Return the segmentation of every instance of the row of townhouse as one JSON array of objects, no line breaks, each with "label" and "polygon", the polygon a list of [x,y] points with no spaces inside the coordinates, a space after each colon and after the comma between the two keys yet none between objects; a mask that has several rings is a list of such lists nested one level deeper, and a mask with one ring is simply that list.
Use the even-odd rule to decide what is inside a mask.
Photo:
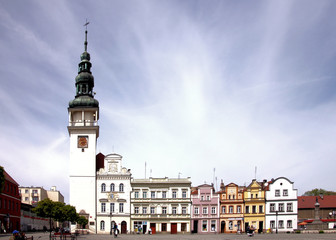
[{"label": "row of townhouse", "polygon": [[193,233],[233,233],[246,231],[248,228],[253,229],[257,232],[276,231],[283,232],[292,231],[297,228],[297,190],[293,188],[293,182],[283,177],[274,180],[259,182],[253,179],[249,186],[244,187],[231,183],[225,186],[222,182],[220,191],[216,192],[212,185],[204,184],[198,187],[192,193],[191,198],[192,202],[191,223]]},{"label": "row of townhouse", "polygon": [[[100,168],[97,174],[97,222],[90,221],[90,225],[97,225],[97,233],[108,233],[117,225],[121,233],[163,233],[234,233],[252,228],[259,232],[274,231],[291,231],[297,228],[297,190],[293,188],[293,182],[283,177],[261,182],[253,180],[249,186],[243,187],[233,183],[227,185],[221,184],[220,191],[216,192],[212,185],[204,184],[197,187],[191,187],[191,178],[158,178],[136,179],[132,178],[130,170],[122,167],[122,156],[115,154],[110,154],[106,156],[100,154],[96,157],[101,159],[99,164]],[[85,211],[81,211],[82,215],[86,215]]]}]

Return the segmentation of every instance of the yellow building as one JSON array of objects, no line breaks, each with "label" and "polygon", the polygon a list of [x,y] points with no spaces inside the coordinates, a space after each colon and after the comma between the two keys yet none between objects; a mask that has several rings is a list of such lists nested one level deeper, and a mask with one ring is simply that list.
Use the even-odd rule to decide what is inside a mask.
[{"label": "yellow building", "polygon": [[264,184],[256,181],[254,178],[251,183],[246,189],[244,192],[244,196],[245,208],[244,214],[245,230],[248,227],[255,229],[256,232],[263,232],[265,228],[265,192],[263,186]]}]

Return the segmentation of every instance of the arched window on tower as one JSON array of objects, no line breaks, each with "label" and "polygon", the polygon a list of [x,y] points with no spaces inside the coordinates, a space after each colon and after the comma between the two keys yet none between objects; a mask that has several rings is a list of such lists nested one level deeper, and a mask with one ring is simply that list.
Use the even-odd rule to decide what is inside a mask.
[{"label": "arched window on tower", "polygon": [[106,184],[104,182],[101,186],[101,192],[105,192],[106,190]]},{"label": "arched window on tower", "polygon": [[122,192],[124,191],[124,184],[122,182],[119,186],[119,191]]},{"label": "arched window on tower", "polygon": [[113,182],[110,186],[110,190],[111,192],[115,191],[115,186]]}]

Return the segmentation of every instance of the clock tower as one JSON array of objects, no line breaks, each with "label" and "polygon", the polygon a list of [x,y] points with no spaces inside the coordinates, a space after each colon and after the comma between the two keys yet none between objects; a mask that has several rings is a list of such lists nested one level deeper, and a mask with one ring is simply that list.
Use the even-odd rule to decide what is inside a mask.
[{"label": "clock tower", "polygon": [[93,86],[94,88],[94,78],[91,72],[90,54],[87,51],[87,29],[85,33],[84,51],[80,57],[81,60],[78,66],[78,74],[75,79],[76,94],[74,99],[69,102],[68,113],[69,120],[68,129],[70,140],[70,205],[76,206],[76,211],[87,218],[89,222],[88,225],[93,232],[95,232],[96,225],[95,221],[96,217],[96,146],[99,135],[99,128],[98,124],[99,114],[99,102],[94,97]]}]

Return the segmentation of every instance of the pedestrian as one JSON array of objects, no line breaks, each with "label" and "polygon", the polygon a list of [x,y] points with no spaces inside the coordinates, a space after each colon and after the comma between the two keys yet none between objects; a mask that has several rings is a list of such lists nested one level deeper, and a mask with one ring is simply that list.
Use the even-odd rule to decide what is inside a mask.
[{"label": "pedestrian", "polygon": [[14,230],[12,234],[14,235],[10,237],[10,240],[20,240],[19,231],[15,230]]}]

